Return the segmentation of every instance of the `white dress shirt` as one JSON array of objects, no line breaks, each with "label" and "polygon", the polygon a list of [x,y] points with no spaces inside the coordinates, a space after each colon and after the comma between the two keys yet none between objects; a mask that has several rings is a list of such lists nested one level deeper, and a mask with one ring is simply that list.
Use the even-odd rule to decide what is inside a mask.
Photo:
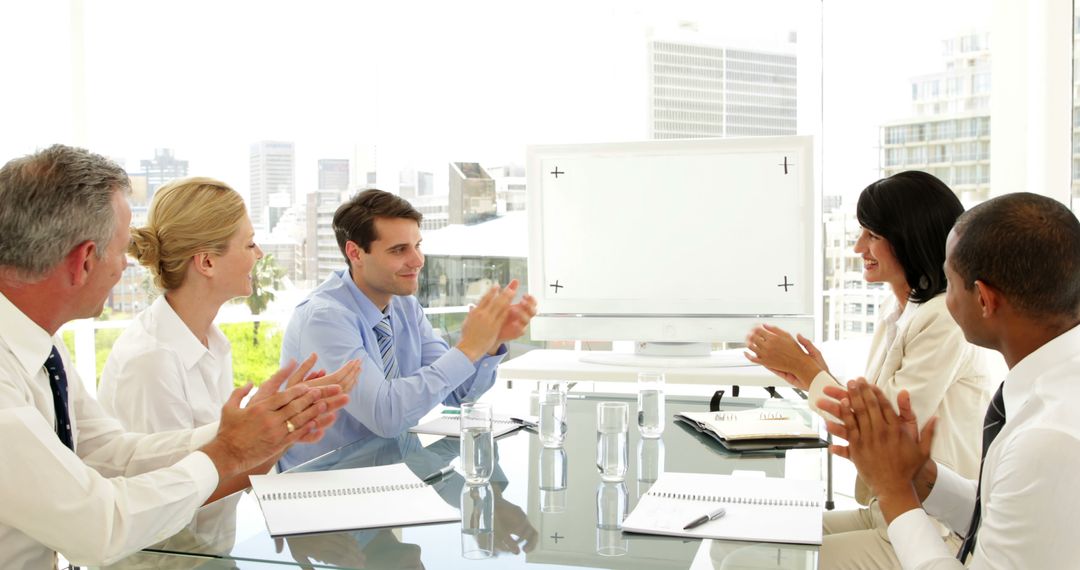
[{"label": "white dress shirt", "polygon": [[[4,438],[0,477],[0,568],[55,568],[54,551],[59,551],[75,565],[99,565],[108,563],[164,539],[185,526],[219,483],[215,467],[204,453],[193,451],[213,438],[218,425],[152,435],[126,433],[115,419],[109,416],[86,391],[61,340],[51,337],[0,293],[0,389],[0,431]],[[75,453],[63,446],[56,433],[52,393],[43,365],[54,345],[59,351],[67,374],[69,407]]]},{"label": "white dress shirt", "polygon": [[[1077,507],[1080,503],[1080,488],[1075,481],[1080,470],[1080,413],[1076,412],[1080,396],[1080,327],[1076,327],[1040,347],[1014,366],[1005,379],[1003,391],[1006,423],[988,449],[983,468],[981,496],[981,522],[969,567],[973,569],[1050,569],[1075,568],[1080,561],[1080,542],[1076,535]],[[951,552],[938,540],[932,540],[928,512],[961,534],[966,534],[974,507],[977,482],[940,466],[938,478],[922,509],[913,509],[894,519],[887,532],[905,569],[931,569],[964,568]]]},{"label": "white dress shirt", "polygon": [[217,421],[233,387],[231,348],[229,342],[217,327],[212,327],[208,337],[208,346],[204,346],[180,318],[162,295],[136,317],[114,344],[103,369],[97,398],[104,409],[119,420],[126,429],[146,433],[197,427]]}]

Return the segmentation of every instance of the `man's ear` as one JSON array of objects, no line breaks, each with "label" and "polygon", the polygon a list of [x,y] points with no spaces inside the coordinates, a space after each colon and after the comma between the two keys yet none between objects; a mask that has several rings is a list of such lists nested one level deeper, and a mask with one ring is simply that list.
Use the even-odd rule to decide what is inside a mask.
[{"label": "man's ear", "polygon": [[345,250],[346,256],[350,262],[350,266],[355,265],[362,267],[363,265],[363,254],[365,253],[361,247],[354,241],[348,240],[345,245]]},{"label": "man's ear", "polygon": [[97,257],[97,245],[93,240],[88,240],[80,243],[70,250],[65,259],[64,265],[68,274],[68,283],[74,287],[80,287],[88,281],[90,275],[100,260]]},{"label": "man's ear", "polygon": [[1004,299],[999,290],[980,280],[975,280],[974,285],[978,295],[982,317],[987,318],[993,316],[1000,310]]}]

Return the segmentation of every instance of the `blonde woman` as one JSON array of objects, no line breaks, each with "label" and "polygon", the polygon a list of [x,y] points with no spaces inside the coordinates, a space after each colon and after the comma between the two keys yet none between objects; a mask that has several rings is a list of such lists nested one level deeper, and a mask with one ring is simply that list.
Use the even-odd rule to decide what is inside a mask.
[{"label": "blonde woman", "polygon": [[[230,343],[213,322],[221,306],[231,299],[252,294],[252,268],[264,254],[255,242],[253,228],[240,195],[223,182],[207,178],[194,177],[170,181],[155,192],[146,226],[132,229],[132,240],[128,253],[149,269],[162,293],[150,307],[141,312],[115,343],[102,373],[98,399],[107,411],[120,420],[129,431],[150,432],[196,427],[216,421],[233,387],[233,379]],[[344,391],[350,388],[360,364],[351,362],[319,383],[348,379]]]}]

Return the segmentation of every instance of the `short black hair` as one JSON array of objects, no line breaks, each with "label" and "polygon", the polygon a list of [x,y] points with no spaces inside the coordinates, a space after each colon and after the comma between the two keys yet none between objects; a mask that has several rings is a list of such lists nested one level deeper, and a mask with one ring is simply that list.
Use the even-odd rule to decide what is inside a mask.
[{"label": "short black hair", "polygon": [[973,208],[960,217],[955,228],[956,239],[950,258],[951,268],[962,278],[965,289],[971,289],[977,279],[1000,291],[1017,310],[1030,317],[1075,317],[1080,315],[1080,222],[1068,208],[1054,199],[1030,193],[1011,193],[992,199]]},{"label": "short black hair", "polygon": [[407,218],[420,223],[423,215],[407,201],[391,193],[375,189],[369,189],[358,193],[351,199],[343,204],[336,210],[333,220],[333,227],[340,250],[348,262],[346,251],[346,242],[353,241],[369,254],[371,243],[377,239],[375,228],[375,220],[379,218]]},{"label": "short black hair", "polygon": [[957,219],[965,210],[953,191],[942,181],[929,173],[918,171],[904,171],[874,182],[864,189],[857,200],[857,220],[862,227],[885,238],[889,243],[904,270],[907,283],[911,288],[909,300],[920,303],[925,302],[946,290],[947,282],[944,271],[945,246],[948,235]]}]

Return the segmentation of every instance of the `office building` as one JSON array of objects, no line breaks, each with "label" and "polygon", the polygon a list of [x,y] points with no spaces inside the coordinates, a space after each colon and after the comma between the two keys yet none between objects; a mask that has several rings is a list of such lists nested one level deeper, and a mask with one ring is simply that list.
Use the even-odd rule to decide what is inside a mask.
[{"label": "office building", "polygon": [[692,34],[684,34],[675,39],[650,39],[647,48],[648,66],[649,136],[655,139],[783,135],[795,134],[797,126],[797,59],[791,42],[766,50],[709,42]]},{"label": "office building", "polygon": [[318,190],[329,190],[344,191],[349,188],[350,174],[349,159],[320,159],[318,162]]},{"label": "office building", "polygon": [[404,199],[412,201],[414,198],[434,195],[434,177],[433,173],[410,168],[400,170],[399,176],[398,195]]},{"label": "office building", "polygon": [[188,161],[176,159],[172,149],[164,148],[159,148],[154,150],[154,158],[149,160],[141,160],[139,174],[145,177],[146,183],[145,201],[148,205],[152,199],[155,191],[162,185],[171,180],[188,176]]},{"label": "office building", "polygon": [[310,286],[314,286],[326,279],[332,272],[345,267],[345,262],[337,243],[333,228],[333,216],[337,209],[348,197],[348,191],[319,190],[308,194],[306,200],[304,252],[304,265],[305,283]]},{"label": "office building", "polygon": [[990,117],[991,59],[989,34],[981,33],[961,36],[944,41],[944,70],[913,78],[911,82],[912,118],[889,123],[881,127],[881,168],[883,177],[907,170],[922,170],[937,176],[952,188],[965,203],[977,203],[990,197]]},{"label": "office building", "polygon": [[293,142],[271,141],[260,141],[250,145],[250,214],[254,225],[272,231],[283,210],[291,206],[294,200],[295,186],[295,150]]},{"label": "office building", "polygon": [[496,181],[497,214],[502,215],[509,212],[525,210],[527,206],[526,185],[526,174],[524,165],[508,164],[503,166],[490,167],[486,169],[489,174]]},{"label": "office building", "polygon": [[448,224],[474,224],[496,217],[496,186],[494,181],[479,163],[471,162],[451,162],[449,166],[449,201]]}]

